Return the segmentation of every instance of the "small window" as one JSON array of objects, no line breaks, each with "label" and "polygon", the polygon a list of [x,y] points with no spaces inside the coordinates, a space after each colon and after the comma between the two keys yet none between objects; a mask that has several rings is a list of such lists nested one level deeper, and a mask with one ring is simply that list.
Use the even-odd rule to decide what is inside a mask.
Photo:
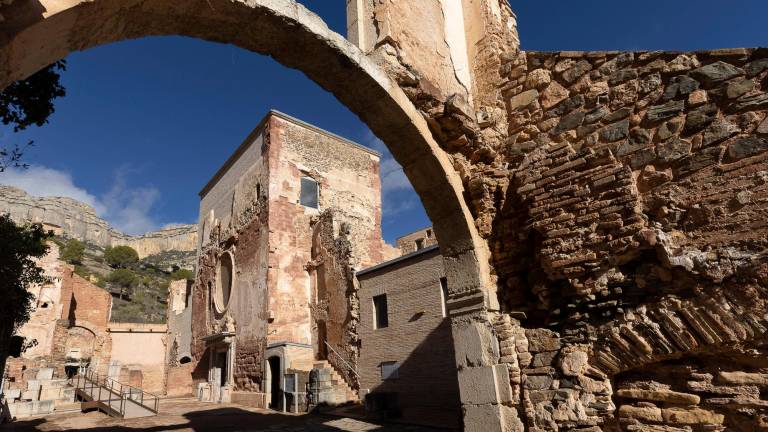
[{"label": "small window", "polygon": [[381,365],[381,380],[391,380],[399,378],[399,366],[397,362],[382,362]]},{"label": "small window", "polygon": [[191,362],[191,358],[187,356],[185,356],[181,358],[179,362],[181,364],[187,364]]},{"label": "small window", "polygon": [[433,234],[431,229],[427,229],[426,232],[426,237],[430,239],[431,239]]},{"label": "small window", "polygon": [[379,329],[388,327],[388,311],[387,298],[386,294],[382,294],[373,297],[374,321],[374,329]]},{"label": "small window", "polygon": [[420,250],[424,248],[424,239],[417,239],[415,242],[417,252],[419,250]]},{"label": "small window", "polygon": [[23,351],[24,345],[24,338],[20,336],[13,336],[10,341],[9,352],[9,356],[15,358],[20,357]]},{"label": "small window", "polygon": [[440,289],[442,308],[442,316],[447,318],[448,314],[448,310],[447,306],[448,294],[447,278],[443,277],[440,280]]},{"label": "small window", "polygon": [[317,181],[310,177],[305,176],[301,178],[300,204],[306,207],[315,208],[315,209],[319,208],[319,199],[318,195],[319,189]]}]

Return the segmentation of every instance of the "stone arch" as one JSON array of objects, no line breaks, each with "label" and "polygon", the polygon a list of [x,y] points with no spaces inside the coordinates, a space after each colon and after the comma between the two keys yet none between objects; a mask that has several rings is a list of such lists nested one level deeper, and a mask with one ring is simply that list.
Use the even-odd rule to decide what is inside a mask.
[{"label": "stone arch", "polygon": [[376,135],[384,141],[411,181],[433,223],[444,255],[453,298],[471,299],[473,304],[495,302],[495,294],[485,295],[491,286],[487,247],[478,235],[471,215],[463,198],[463,186],[448,158],[435,142],[425,120],[403,92],[374,61],[340,35],[332,31],[320,18],[292,0],[195,0],[180,3],[168,0],[37,0],[30,2],[16,2],[3,8],[4,30],[0,37],[0,89],[75,51],[126,39],[165,35],[182,35],[214,42],[230,43],[247,50],[270,56],[283,65],[300,70],[324,89],[330,92],[365,122]]}]

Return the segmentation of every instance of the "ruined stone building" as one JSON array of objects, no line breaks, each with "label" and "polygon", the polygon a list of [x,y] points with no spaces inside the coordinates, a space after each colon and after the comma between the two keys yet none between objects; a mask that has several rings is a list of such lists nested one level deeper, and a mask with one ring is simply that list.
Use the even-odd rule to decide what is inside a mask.
[{"label": "ruined stone building", "polygon": [[73,267],[60,260],[58,247],[51,242],[49,253],[38,261],[49,282],[27,288],[34,296],[30,320],[19,329],[12,338],[12,349],[3,376],[3,389],[11,402],[12,412],[19,417],[49,413],[59,405],[73,401],[75,395],[66,388],[65,380],[84,368],[89,368],[102,375],[108,376],[120,382],[161,394],[165,392],[165,342],[167,330],[165,325],[119,324],[110,322],[112,299],[110,293],[74,273]]},{"label": "ruined stone building", "polygon": [[[369,415],[449,429],[457,429],[461,426],[459,388],[454,369],[454,352],[447,306],[448,290],[442,258],[436,243],[355,273],[359,281],[360,317],[359,331],[361,343],[359,366],[361,397]],[[415,239],[429,239],[429,229],[400,238],[397,243],[410,249]]]},{"label": "ruined stone building", "polygon": [[[341,374],[336,402],[354,399],[359,385],[353,373],[359,349],[357,334],[358,307],[351,276],[352,270],[377,263],[397,253],[381,239],[380,154],[273,110],[266,116],[200,193],[200,243],[198,273],[191,297],[191,355],[195,364],[193,374],[197,394],[202,400],[239,402],[249,405],[282,409],[306,397],[296,378],[304,381],[317,362],[323,362],[330,373]],[[174,321],[186,319],[183,312],[170,318],[170,328],[178,328]],[[285,389],[287,374],[293,379],[293,389]],[[182,340],[178,349],[186,349]]]},{"label": "ruined stone building", "polygon": [[[150,35],[181,35],[234,44],[302,71],[360,117],[389,148],[418,193],[434,226],[448,284],[448,305],[464,429],[471,431],[751,431],[764,429],[768,419],[768,367],[765,338],[768,328],[768,227],[765,216],[768,200],[768,48],[691,52],[532,52],[521,49],[513,3],[505,0],[348,0],[349,40],[335,33],[318,17],[293,0],[209,0],[204,3],[163,0],[132,2],[130,7],[104,0],[39,0],[35,2],[9,1],[0,5],[0,86],[4,87],[73,52],[106,43]],[[246,341],[287,317],[276,308],[286,297],[268,296],[268,304],[252,304],[260,313],[260,331],[241,331],[252,323],[241,314],[234,325],[222,325],[203,288],[193,294],[192,307],[207,319],[193,342],[192,356],[205,352],[204,336],[258,349],[254,352],[229,351],[237,366],[231,379],[238,391],[264,392],[266,347],[287,336],[268,335],[269,341]],[[218,252],[202,254],[204,287],[219,267],[215,258],[236,243],[235,267],[244,248],[236,219],[211,227]],[[254,196],[235,201],[224,214],[242,214]],[[233,300],[243,307],[242,276],[235,274]],[[299,199],[297,178],[284,182],[295,189],[283,199],[285,207]],[[303,324],[298,332],[314,348],[312,324]],[[280,273],[285,262],[259,267],[266,273]],[[278,222],[270,218],[265,238]],[[276,257],[275,246],[263,253]]]}]

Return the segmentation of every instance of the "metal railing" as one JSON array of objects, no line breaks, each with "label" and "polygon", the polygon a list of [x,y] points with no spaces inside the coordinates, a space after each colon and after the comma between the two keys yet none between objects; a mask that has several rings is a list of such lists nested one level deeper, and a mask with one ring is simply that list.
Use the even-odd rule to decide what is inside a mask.
[{"label": "metal railing", "polygon": [[[325,345],[330,349],[332,353],[336,355],[337,358],[341,360],[348,370],[352,372],[358,379],[359,381],[360,377],[360,376],[353,366],[344,359],[327,341],[324,341]],[[329,361],[330,363],[330,358]]]},{"label": "metal railing", "polygon": [[[157,414],[159,409],[159,396],[146,392],[139,388],[121,383],[107,376],[101,375],[90,369],[87,369],[71,379],[72,384],[95,401],[103,405],[114,414],[118,414],[123,418],[126,413],[126,407],[129,402],[135,403],[145,409]],[[117,409],[112,403],[119,403]]]}]

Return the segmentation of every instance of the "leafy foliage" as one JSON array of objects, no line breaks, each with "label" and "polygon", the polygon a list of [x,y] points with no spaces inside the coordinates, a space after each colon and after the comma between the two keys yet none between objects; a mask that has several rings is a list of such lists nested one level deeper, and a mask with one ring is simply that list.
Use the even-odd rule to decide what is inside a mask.
[{"label": "leafy foliage", "polygon": [[116,269],[107,277],[107,281],[111,283],[115,284],[124,288],[131,288],[135,286],[142,281],[139,279],[141,278],[132,271],[128,269]]},{"label": "leafy foliage", "polygon": [[75,239],[70,239],[62,249],[61,258],[65,261],[71,264],[82,264],[83,259],[85,250],[85,244]]},{"label": "leafy foliage", "polygon": [[[33,125],[41,126],[47,123],[50,116],[55,111],[54,102],[56,98],[65,96],[65,89],[60,83],[60,72],[66,70],[66,62],[62,60],[48,66],[26,79],[14,82],[0,93],[0,121],[6,125],[13,125],[15,133]],[[17,145],[12,148],[0,148],[0,174],[10,168],[27,168],[28,164],[21,162],[25,149],[32,146],[33,142],[29,141],[25,147]]]},{"label": "leafy foliage", "polygon": [[[24,151],[20,146],[17,145],[11,149],[0,148],[0,173],[5,172],[9,168],[29,168],[28,164],[22,162],[22,159]],[[26,147],[29,147],[33,146],[33,141],[29,141]]]},{"label": "leafy foliage", "polygon": [[109,247],[105,250],[104,257],[105,261],[113,268],[129,268],[136,265],[139,261],[138,253],[132,248],[128,246],[119,246],[115,247]]},{"label": "leafy foliage", "polygon": [[32,125],[42,126],[47,123],[50,116],[55,110],[53,102],[57,97],[63,97],[66,93],[64,88],[60,83],[60,76],[58,72],[66,70],[66,62],[62,60],[48,66],[26,79],[17,81],[13,83],[0,93],[0,119],[6,125],[13,124],[16,132],[23,130]]},{"label": "leafy foliage", "polygon": [[0,317],[4,317],[0,326],[11,326],[12,332],[29,320],[30,315],[32,295],[26,288],[31,285],[44,283],[46,279],[42,268],[38,267],[33,259],[43,257],[48,251],[46,240],[53,234],[43,230],[40,225],[18,226],[7,215],[0,215],[0,271]]},{"label": "leafy foliage", "polygon": [[171,275],[171,280],[194,280],[195,276],[194,272],[190,270],[186,269],[176,269]]}]

